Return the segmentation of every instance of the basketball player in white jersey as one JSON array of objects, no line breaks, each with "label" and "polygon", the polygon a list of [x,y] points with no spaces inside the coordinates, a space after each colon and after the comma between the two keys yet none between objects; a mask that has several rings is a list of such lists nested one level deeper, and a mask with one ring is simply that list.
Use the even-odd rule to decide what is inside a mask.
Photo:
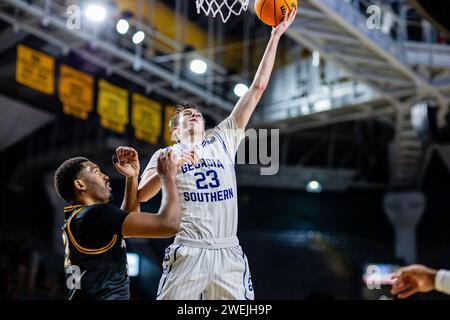
[{"label": "basketball player in white jersey", "polygon": [[[277,47],[281,36],[294,20],[297,10],[293,10],[282,23],[272,30],[271,36],[253,82],[249,89],[236,104],[230,116],[215,127],[210,134],[206,135],[203,117],[195,106],[188,104],[177,105],[176,111],[169,124],[170,128],[178,143],[168,148],[183,157],[184,161],[176,176],[176,182],[181,201],[182,210],[180,231],[176,236],[173,244],[166,249],[163,265],[163,271],[157,294],[157,299],[190,299],[228,299],[253,300],[254,295],[247,258],[243,252],[236,235],[238,218],[236,177],[234,167],[234,159],[239,145],[244,136],[244,130],[268,83],[275,59]],[[139,186],[139,202],[149,201],[160,189],[160,184],[156,170],[157,158],[162,149],[154,154],[143,173]]]}]

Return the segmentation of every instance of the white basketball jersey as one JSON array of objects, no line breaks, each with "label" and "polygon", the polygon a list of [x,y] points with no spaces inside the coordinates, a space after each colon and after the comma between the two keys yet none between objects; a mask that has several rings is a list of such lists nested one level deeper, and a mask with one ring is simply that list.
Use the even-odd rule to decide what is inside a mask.
[{"label": "white basketball jersey", "polygon": [[223,121],[202,141],[191,146],[186,145],[182,143],[178,143],[168,148],[158,150],[152,157],[144,172],[151,168],[155,168],[160,152],[170,149],[179,154],[195,147],[198,155],[199,161],[197,165],[185,164],[177,171],[176,182],[180,197],[182,210],[181,227],[176,239],[191,240],[196,243],[202,243],[207,247],[220,245],[221,242],[226,242],[236,238],[238,216],[236,179],[234,166],[235,156],[239,144],[244,137],[244,130],[238,129],[234,117],[230,116]]}]

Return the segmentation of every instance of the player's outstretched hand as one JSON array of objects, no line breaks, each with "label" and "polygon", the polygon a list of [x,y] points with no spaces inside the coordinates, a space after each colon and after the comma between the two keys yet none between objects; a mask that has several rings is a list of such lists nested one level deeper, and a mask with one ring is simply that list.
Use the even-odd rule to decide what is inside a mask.
[{"label": "player's outstretched hand", "polygon": [[140,169],[140,165],[138,156],[138,152],[134,149],[130,147],[125,147],[121,146],[116,149],[115,157],[113,157],[113,163],[117,171],[124,176],[128,178],[137,177],[139,174]]},{"label": "player's outstretched hand", "polygon": [[400,298],[406,298],[418,292],[428,292],[434,289],[435,279],[437,271],[422,265],[411,265],[409,266],[403,267],[396,270],[393,274],[392,278],[394,281],[392,286],[391,293],[398,296]]},{"label": "player's outstretched hand", "polygon": [[295,9],[290,11],[290,12],[287,16],[283,16],[283,20],[278,26],[273,28],[272,30],[272,34],[280,36],[287,30],[294,20],[297,14],[298,10],[296,7]]},{"label": "player's outstretched hand", "polygon": [[180,160],[178,156],[174,153],[171,151],[167,151],[169,152],[161,152],[158,158],[157,167],[157,171],[161,179],[162,178],[169,178],[174,179],[176,175],[179,165]]}]

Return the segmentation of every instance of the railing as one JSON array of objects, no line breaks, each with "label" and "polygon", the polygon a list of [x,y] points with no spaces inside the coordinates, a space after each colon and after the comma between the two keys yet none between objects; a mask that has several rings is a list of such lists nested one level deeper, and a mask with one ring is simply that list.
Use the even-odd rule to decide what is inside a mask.
[{"label": "railing", "polygon": [[299,98],[291,99],[284,101],[275,101],[270,103],[270,108],[263,109],[263,121],[274,121],[292,117],[308,115],[313,113],[325,111],[346,106],[356,105],[364,103],[369,103],[381,97],[375,92],[362,83],[356,83],[352,81],[351,82],[329,85],[321,85],[318,93]]},{"label": "railing", "polygon": [[407,59],[409,64],[418,65],[425,65],[433,67],[446,68],[450,68],[450,45],[440,44],[433,44],[418,42],[407,42],[405,46],[406,50]]},{"label": "railing", "polygon": [[356,29],[378,46],[382,48],[404,64],[406,60],[405,54],[401,44],[395,41],[390,37],[376,29],[369,29],[367,26],[367,17],[358,10],[352,5],[342,0],[321,0],[320,2],[325,5],[335,13],[352,25]]},{"label": "railing", "polygon": [[[377,0],[338,0],[339,2],[343,2],[351,5],[357,11],[359,11],[362,15],[367,16],[367,8],[374,5],[379,6],[382,10],[382,26],[383,31],[387,36],[389,30],[393,32],[389,34],[397,35],[396,37],[390,36],[395,42],[410,41],[420,41],[430,43],[442,43],[443,39],[439,39],[440,32],[430,23],[416,12],[413,8],[409,7],[407,3],[399,3],[398,10],[397,8],[398,13],[395,12],[389,1]],[[420,31],[422,38],[417,40],[417,33],[413,35],[412,30]],[[415,19],[408,16],[408,13],[415,15]]]}]

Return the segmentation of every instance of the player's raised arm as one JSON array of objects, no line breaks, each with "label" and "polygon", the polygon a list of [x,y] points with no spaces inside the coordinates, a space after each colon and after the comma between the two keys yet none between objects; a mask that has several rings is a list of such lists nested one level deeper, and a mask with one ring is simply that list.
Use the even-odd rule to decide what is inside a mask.
[{"label": "player's raised arm", "polygon": [[232,116],[234,117],[237,124],[240,129],[244,129],[246,126],[253,112],[268,84],[275,60],[277,47],[281,36],[284,33],[294,20],[297,13],[297,9],[291,11],[287,17],[277,27],[272,29],[271,36],[262,59],[260,63],[254,79],[248,91],[240,98],[232,112]]},{"label": "player's raised arm", "polygon": [[161,187],[160,179],[158,174],[156,168],[151,168],[144,172],[138,186],[138,192],[137,196],[139,202],[145,202],[149,200],[155,196],[159,191]]},{"label": "player's raised arm", "polygon": [[159,156],[157,166],[157,171],[162,189],[162,200],[160,209],[158,214],[131,212],[125,219],[122,226],[122,233],[124,237],[170,237],[174,235],[179,231],[180,225],[180,217],[181,209],[179,196],[175,184],[175,178],[179,161],[175,155],[170,152],[162,152]]},{"label": "player's raised arm", "polygon": [[116,153],[114,158],[113,163],[117,171],[126,177],[125,191],[123,201],[121,207],[122,210],[127,212],[136,211],[136,212],[140,211],[139,203],[137,197],[138,181],[138,177],[140,169],[140,165],[137,151],[130,147],[120,147],[116,149]]}]

